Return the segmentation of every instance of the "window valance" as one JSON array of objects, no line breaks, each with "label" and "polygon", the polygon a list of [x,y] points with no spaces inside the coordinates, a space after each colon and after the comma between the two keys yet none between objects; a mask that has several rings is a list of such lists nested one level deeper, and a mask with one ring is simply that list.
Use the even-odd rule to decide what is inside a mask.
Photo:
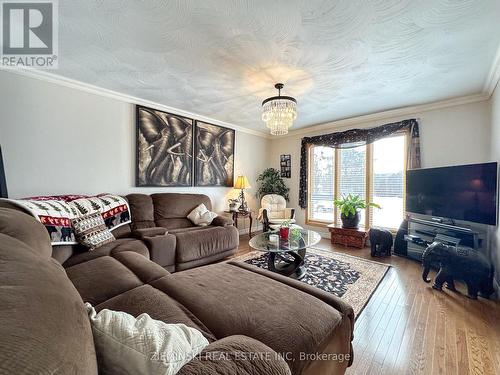
[{"label": "window valance", "polygon": [[299,205],[302,209],[307,207],[308,187],[308,148],[311,146],[320,146],[336,148],[350,148],[357,147],[364,144],[370,144],[378,140],[392,135],[399,132],[406,132],[412,137],[409,143],[407,169],[420,168],[420,154],[419,125],[417,119],[409,119],[398,122],[391,123],[372,128],[362,129],[351,129],[346,131],[302,138],[301,147],[300,175],[299,198]]}]

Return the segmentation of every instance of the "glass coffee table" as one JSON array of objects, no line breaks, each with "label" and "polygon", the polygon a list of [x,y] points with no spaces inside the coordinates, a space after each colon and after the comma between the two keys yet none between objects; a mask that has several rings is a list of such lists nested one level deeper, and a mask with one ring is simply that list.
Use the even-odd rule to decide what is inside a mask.
[{"label": "glass coffee table", "polygon": [[[249,243],[250,247],[256,250],[268,253],[268,266],[269,270],[291,277],[298,279],[304,278],[306,272],[305,257],[307,248],[315,245],[320,241],[321,237],[319,233],[309,230],[301,229],[299,234],[295,236],[290,235],[289,240],[281,240],[277,231],[266,232],[252,237]],[[278,241],[270,241],[270,235],[278,235]]]}]

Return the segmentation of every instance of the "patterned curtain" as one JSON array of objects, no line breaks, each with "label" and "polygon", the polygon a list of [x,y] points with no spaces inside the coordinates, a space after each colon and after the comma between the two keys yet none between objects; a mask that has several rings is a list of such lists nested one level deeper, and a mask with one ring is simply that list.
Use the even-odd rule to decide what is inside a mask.
[{"label": "patterned curtain", "polygon": [[419,125],[417,119],[410,119],[399,122],[391,123],[373,128],[365,129],[353,129],[341,132],[327,134],[303,138],[301,144],[300,176],[299,199],[299,205],[302,209],[307,207],[308,185],[308,148],[311,146],[322,146],[336,148],[352,148],[357,147],[363,144],[370,144],[378,140],[399,132],[407,132],[412,136],[409,144],[407,166],[408,169],[420,168],[420,152]]}]

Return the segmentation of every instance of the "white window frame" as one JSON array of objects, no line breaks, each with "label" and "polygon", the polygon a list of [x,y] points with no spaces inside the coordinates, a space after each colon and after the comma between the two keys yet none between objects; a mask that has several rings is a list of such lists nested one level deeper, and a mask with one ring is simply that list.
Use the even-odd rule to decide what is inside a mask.
[{"label": "white window frame", "polygon": [[[311,203],[312,181],[311,175],[312,169],[312,154],[314,145],[310,145],[307,150],[308,160],[308,206],[306,210],[306,225],[325,227],[327,225],[332,224],[332,220],[321,220],[312,218],[310,211],[312,207]],[[365,192],[367,204],[371,202],[371,195],[373,175],[373,144],[366,145],[365,159],[365,181],[366,185]],[[335,171],[334,176],[334,199],[340,198],[340,175],[340,149],[335,149],[334,165]],[[407,132],[399,132],[392,135],[390,137],[404,136],[405,147],[404,160],[404,171],[407,171],[407,157],[409,137]],[[371,211],[368,207],[365,211],[365,222],[360,224],[362,228],[370,228]],[[333,214],[334,216],[333,223],[336,225],[340,225],[338,218],[338,210],[335,206]],[[406,179],[403,179],[403,192],[406,192]],[[403,207],[405,207],[406,195],[403,193]],[[387,228],[395,231],[398,228]],[[403,216],[407,213],[404,211]]]}]

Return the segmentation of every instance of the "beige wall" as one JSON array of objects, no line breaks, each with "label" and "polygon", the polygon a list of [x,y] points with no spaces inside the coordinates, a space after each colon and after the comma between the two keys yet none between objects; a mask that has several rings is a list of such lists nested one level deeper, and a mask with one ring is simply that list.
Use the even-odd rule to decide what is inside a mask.
[{"label": "beige wall", "polygon": [[[420,124],[422,167],[430,167],[483,162],[490,160],[489,146],[490,142],[490,107],[487,101],[418,113],[388,119],[369,122],[362,122],[349,126],[348,128],[366,128],[413,117],[419,118]],[[285,181],[290,188],[291,206],[298,207],[298,198],[300,155],[300,143],[302,137],[343,130],[347,128],[342,129],[332,127],[313,132],[272,139],[270,154],[270,165],[279,168],[279,158],[281,154],[292,154],[292,178]],[[297,219],[300,226],[305,224],[305,210],[297,210]]]},{"label": "beige wall", "polygon": [[[121,194],[132,192],[148,193],[165,191],[188,192],[201,191],[209,195],[214,203],[214,209],[219,212],[225,209],[228,198],[237,196],[238,192],[230,188],[134,188],[135,170],[135,138],[134,105],[125,102],[36,79],[0,71],[0,87],[7,88],[0,91],[0,144],[3,150],[9,192],[12,197],[51,194],[115,192]],[[424,167],[481,162],[500,160],[500,119],[499,96],[498,91],[491,103],[486,101],[376,121],[355,123],[348,128],[370,127],[410,117],[420,118],[421,132],[422,163]],[[257,209],[259,204],[254,196],[256,176],[268,166],[279,168],[279,155],[292,154],[292,179],[284,179],[291,190],[291,206],[298,207],[298,192],[300,149],[300,139],[304,136],[346,130],[328,126],[320,131],[269,140],[264,138],[237,131],[236,142],[235,175],[246,174],[254,188],[247,193],[250,207]],[[495,255],[500,235],[496,230],[492,248]],[[304,224],[304,211],[297,210],[298,223]]]},{"label": "beige wall", "polygon": [[[217,212],[223,211],[227,206],[227,198],[237,196],[238,192],[231,188],[135,188],[135,110],[132,104],[36,79],[0,71],[0,111],[1,115],[0,132],[0,142],[3,152],[9,195],[13,197],[23,197],[36,195],[77,193],[88,194],[111,192],[122,194],[133,192],[153,193],[170,191],[179,192],[201,192],[210,196]],[[244,174],[252,181],[267,166],[268,139],[237,131],[235,150],[235,175]],[[247,193],[250,207],[257,208],[253,189]]]}]

